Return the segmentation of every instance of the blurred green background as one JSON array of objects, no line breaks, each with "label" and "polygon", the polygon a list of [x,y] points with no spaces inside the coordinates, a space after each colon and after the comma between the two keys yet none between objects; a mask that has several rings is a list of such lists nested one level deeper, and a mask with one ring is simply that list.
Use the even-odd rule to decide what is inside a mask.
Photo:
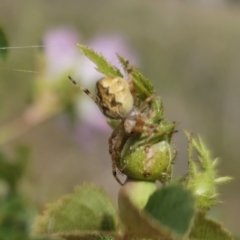
[{"label": "blurred green background", "polygon": [[[41,44],[42,37],[48,30],[60,27],[68,27],[79,32],[82,40],[81,44],[86,44],[89,39],[98,34],[117,34],[125,37],[131,47],[138,54],[141,72],[152,81],[163,101],[168,119],[177,122],[179,131],[175,137],[175,145],[178,151],[176,177],[186,172],[187,160],[187,141],[181,130],[186,129],[194,133],[199,133],[212,151],[213,156],[220,157],[219,175],[226,175],[233,176],[234,180],[221,188],[221,199],[223,203],[216,206],[213,214],[231,231],[240,234],[239,224],[240,220],[240,181],[238,177],[240,149],[239,147],[240,137],[239,119],[240,115],[240,9],[238,5],[222,3],[190,1],[170,2],[135,0],[124,0],[120,1],[104,0],[100,1],[84,0],[79,1],[75,0],[67,1],[62,0],[8,1],[0,0],[0,24],[5,30],[11,46],[25,46]],[[117,194],[119,186],[112,176],[110,158],[107,151],[107,145],[108,133],[95,132],[91,149],[87,149],[84,145],[78,144],[67,134],[59,128],[58,115],[18,138],[1,145],[1,149],[10,154],[17,143],[26,143],[32,148],[32,160],[29,166],[28,175],[22,185],[22,189],[31,202],[41,209],[44,203],[52,201],[65,193],[71,192],[75,185],[85,182],[93,182],[103,187],[117,206]],[[18,50],[11,50],[7,62],[1,63],[0,72],[0,124],[3,126],[18,117],[28,104],[28,97],[36,74],[18,72],[13,69],[25,69],[35,71],[39,49],[32,49]]]}]

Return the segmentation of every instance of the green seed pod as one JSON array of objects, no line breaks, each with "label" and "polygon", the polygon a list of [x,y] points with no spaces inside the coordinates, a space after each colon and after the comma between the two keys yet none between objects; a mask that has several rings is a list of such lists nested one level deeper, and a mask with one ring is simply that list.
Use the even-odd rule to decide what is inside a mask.
[{"label": "green seed pod", "polygon": [[145,180],[152,181],[159,180],[167,171],[170,165],[172,158],[172,151],[169,143],[164,140],[151,145],[147,143],[139,146],[134,145],[139,141],[139,137],[134,137],[136,138],[129,139],[124,148],[122,154],[121,160],[117,164],[120,171],[130,178],[138,180]]}]

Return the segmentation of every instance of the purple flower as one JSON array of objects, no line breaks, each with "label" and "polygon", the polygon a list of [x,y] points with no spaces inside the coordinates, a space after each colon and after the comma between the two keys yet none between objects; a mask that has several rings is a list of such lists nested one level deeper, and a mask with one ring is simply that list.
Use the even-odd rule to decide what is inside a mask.
[{"label": "purple flower", "polygon": [[61,77],[65,73],[68,71],[74,70],[77,62],[79,62],[80,55],[76,45],[79,41],[78,35],[76,32],[66,28],[55,29],[50,31],[46,33],[43,39],[43,43],[45,47],[46,67],[46,75],[51,79],[57,79]]},{"label": "purple flower", "polygon": [[82,122],[88,125],[89,128],[105,132],[109,131],[110,133],[110,127],[106,122],[105,116],[102,113],[98,107],[93,101],[93,100],[86,96],[81,95],[77,103],[77,109],[80,114],[79,118],[80,117]]}]

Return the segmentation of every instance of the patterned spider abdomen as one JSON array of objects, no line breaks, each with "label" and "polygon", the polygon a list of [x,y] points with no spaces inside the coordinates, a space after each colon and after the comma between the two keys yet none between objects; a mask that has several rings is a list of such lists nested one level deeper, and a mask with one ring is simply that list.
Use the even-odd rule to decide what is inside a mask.
[{"label": "patterned spider abdomen", "polygon": [[98,104],[99,107],[105,116],[111,119],[121,119],[127,116],[133,108],[134,101],[127,81],[119,77],[109,77],[101,79],[97,82],[96,87],[97,100]]}]

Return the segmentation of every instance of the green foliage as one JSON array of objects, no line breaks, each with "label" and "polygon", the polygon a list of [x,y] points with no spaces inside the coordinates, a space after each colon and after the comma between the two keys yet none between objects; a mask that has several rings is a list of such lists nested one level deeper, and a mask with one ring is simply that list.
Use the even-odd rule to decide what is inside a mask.
[{"label": "green foliage", "polygon": [[[134,87],[136,91],[136,99],[131,113],[123,119],[109,120],[111,126],[116,129],[114,140],[110,138],[110,152],[114,168],[127,176],[127,179],[120,191],[118,201],[120,223],[112,205],[104,192],[95,186],[86,184],[77,188],[73,194],[63,197],[53,204],[49,204],[43,215],[37,219],[33,229],[35,235],[55,237],[72,240],[87,239],[93,240],[98,239],[153,239],[166,240],[183,239],[196,240],[209,239],[229,240],[233,237],[218,223],[205,217],[205,213],[218,201],[218,194],[216,186],[229,181],[231,177],[217,177],[216,165],[218,159],[212,160],[208,150],[200,137],[196,140],[186,131],[189,142],[189,148],[188,173],[179,181],[172,179],[172,171],[176,154],[171,141],[175,127],[175,123],[169,124],[164,117],[163,105],[159,97],[155,96],[155,91],[150,81],[143,76],[137,69],[132,66],[122,57],[118,54],[118,58],[124,69],[132,78]],[[78,45],[79,49],[91,60],[95,63],[99,72],[112,77],[123,77],[120,70],[108,63],[102,55],[83,45]],[[125,127],[121,128],[127,120],[142,131],[129,132]],[[162,184],[161,189],[156,186],[155,180],[159,180]],[[120,120],[122,125],[118,125]],[[149,101],[145,102],[147,97]],[[196,153],[194,156],[193,149]]]},{"label": "green foliage", "polygon": [[233,238],[230,233],[221,226],[221,224],[213,220],[206,218],[204,213],[199,212],[196,217],[194,221],[194,224],[190,234],[189,237],[190,240],[229,240],[233,239]]},{"label": "green foliage", "polygon": [[8,185],[9,185],[10,189],[14,189],[19,181],[23,176],[24,174],[29,161],[30,155],[30,151],[28,147],[24,146],[18,146],[16,149],[16,155],[14,159],[8,159],[4,154],[0,152],[0,180],[6,181]]},{"label": "green foliage", "polygon": [[16,150],[16,155],[14,159],[10,159],[2,153],[0,153],[0,185],[5,186],[4,191],[0,191],[0,240],[20,240],[18,239],[26,240],[30,240],[29,233],[29,228],[30,210],[27,204],[25,199],[22,194],[19,190],[19,184],[21,180],[24,176],[29,160],[29,149],[24,146],[19,146]]},{"label": "green foliage", "polygon": [[8,47],[8,43],[7,38],[2,28],[0,26],[0,60],[5,60],[7,56],[8,52],[8,50],[6,48]]},{"label": "green foliage", "polygon": [[[185,185],[193,192],[196,197],[198,207],[203,210],[209,210],[218,200],[218,195],[217,186],[221,184],[225,183],[231,180],[231,177],[217,177],[217,172],[216,168],[218,159],[211,159],[210,152],[205,145],[200,137],[196,140],[188,132],[184,132],[188,138],[189,142],[189,157],[188,172],[187,176],[185,180]],[[194,149],[197,153],[197,158],[195,161],[193,151]]]},{"label": "green foliage", "polygon": [[[128,61],[119,55],[117,55],[119,60],[123,67],[126,72],[130,71],[132,75],[134,84],[136,88],[137,91],[142,98],[145,98],[150,96],[154,93],[154,89],[150,81],[143,76],[136,68],[130,65],[129,65]],[[85,55],[93,62],[95,63],[97,67],[97,71],[104,74],[104,75],[109,76],[123,77],[123,76],[119,69],[114,66],[111,65],[102,55],[95,52],[95,51],[88,47],[83,45],[77,44],[78,47],[82,52]]]},{"label": "green foliage", "polygon": [[[132,236],[133,238],[137,238],[141,237],[148,238],[171,239],[175,239],[175,237],[186,235],[190,228],[192,220],[194,216],[194,199],[190,192],[185,190],[180,186],[169,186],[157,190],[150,196],[147,203],[143,210],[139,209],[139,207],[131,200],[134,197],[131,193],[121,192],[120,211],[121,220],[125,226],[126,231],[128,236]],[[145,195],[144,194],[143,190],[141,194]],[[129,195],[132,196],[130,200]],[[141,185],[143,183],[139,182]]]},{"label": "green foliage", "polygon": [[88,47],[83,45],[77,44],[77,46],[82,52],[85,55],[93,62],[95,63],[99,72],[111,77],[123,77],[123,76],[119,69],[118,69],[110,64],[102,55],[95,52],[95,51]]},{"label": "green foliage", "polygon": [[15,240],[21,239],[26,240],[24,239],[29,239],[28,236],[29,213],[24,200],[20,193],[14,192],[7,194],[7,196],[2,196],[0,199],[0,240],[10,239]]},{"label": "green foliage", "polygon": [[71,238],[78,236],[80,240],[82,237],[94,235],[100,235],[106,233],[110,233],[116,231],[117,223],[117,219],[115,211],[109,199],[103,190],[93,185],[84,184],[83,186],[76,188],[74,193],[70,195],[65,196],[60,199],[55,203],[49,204],[46,211],[44,212],[43,216],[39,217],[35,224],[33,232],[35,234],[45,235],[49,235],[53,234],[66,237],[67,239]]},{"label": "green foliage", "polygon": [[121,229],[117,222],[116,214],[107,196],[96,186],[84,184],[82,187],[78,187],[73,194],[63,197],[55,203],[49,205],[43,216],[39,217],[34,227],[33,233],[40,236],[45,235],[64,239],[73,240],[88,239],[92,240],[113,239],[125,237],[125,239],[142,238],[166,240],[181,239],[188,236],[189,240],[231,240],[232,238],[229,232],[222,228],[220,224],[212,220],[206,218],[204,213],[198,212],[193,223],[193,219],[195,210],[194,203],[194,199],[190,192],[179,186],[175,185],[161,188],[151,194],[144,209],[140,208],[129,198],[129,194],[125,191],[122,191],[120,205],[120,215],[123,226]]},{"label": "green foliage", "polygon": [[[148,238],[146,239],[156,238],[160,239],[171,240],[171,232],[159,223],[157,224],[153,222],[153,219],[146,214],[135,200],[140,194],[144,195],[144,188],[142,188],[142,192],[137,193],[133,189],[133,195],[128,191],[124,191],[120,190],[119,197],[119,210],[120,218],[124,228],[124,232],[127,239],[137,239]],[[136,185],[142,184],[140,181]],[[135,199],[133,200],[134,196]],[[125,188],[125,186],[122,187]],[[148,190],[147,193],[148,195]]]},{"label": "green foliage", "polygon": [[128,61],[119,55],[117,55],[119,60],[123,67],[126,72],[129,71],[131,72],[133,79],[134,85],[136,89],[140,96],[140,98],[144,98],[149,97],[153,94],[154,94],[154,88],[150,81],[146,78],[134,67],[130,65]]},{"label": "green foliage", "polygon": [[186,234],[190,228],[193,217],[194,216],[195,208],[194,206],[195,202],[191,192],[184,189],[180,186],[175,185],[169,186],[159,189],[151,195],[149,199],[147,204],[144,209],[151,217],[161,224],[167,227],[172,231],[177,234],[182,236]]}]

